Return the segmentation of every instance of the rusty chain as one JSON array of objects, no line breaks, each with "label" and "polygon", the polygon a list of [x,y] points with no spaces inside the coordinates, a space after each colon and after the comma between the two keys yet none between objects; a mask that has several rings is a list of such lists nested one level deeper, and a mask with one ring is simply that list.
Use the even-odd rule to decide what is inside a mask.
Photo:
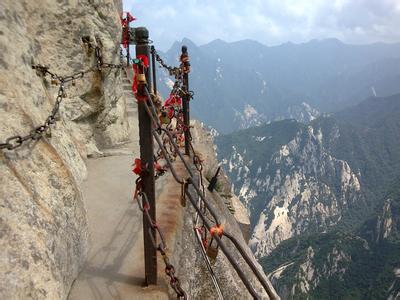
[{"label": "rusty chain", "polygon": [[181,68],[178,67],[174,67],[167,65],[157,52],[154,47],[151,47],[151,53],[155,55],[156,59],[160,66],[161,67],[162,67],[168,71],[170,76],[175,76],[175,78],[177,78],[181,77],[182,73],[182,72]]},{"label": "rusty chain", "polygon": [[[159,54],[158,54],[156,49],[152,46],[151,49],[151,53],[155,56],[157,63],[158,61],[159,66],[167,70],[169,75],[169,76],[173,76],[175,77],[175,81],[172,89],[171,94],[175,94],[181,96],[181,97],[187,94],[188,92],[190,99],[194,99],[194,93],[193,91],[189,91],[187,92],[182,88],[183,84],[183,75],[188,69],[187,70],[188,66],[187,67],[188,62],[182,63],[181,63],[180,67],[173,67],[169,65],[166,64]],[[189,63],[189,67],[190,69],[190,65]]]},{"label": "rusty chain", "polygon": [[53,72],[49,71],[49,67],[42,65],[32,65],[32,69],[36,70],[37,75],[42,77],[49,75],[51,79],[51,83],[55,85],[60,84],[55,103],[50,114],[43,124],[33,129],[26,136],[19,135],[15,135],[8,138],[2,143],[0,143],[0,150],[2,149],[13,150],[22,146],[24,142],[40,140],[44,134],[48,134],[49,138],[51,135],[51,125],[55,124],[57,120],[57,115],[59,112],[60,104],[66,96],[65,91],[65,84],[69,82],[74,86],[75,84],[75,80],[82,78],[87,74],[91,72],[99,71],[103,68],[114,69],[119,69],[123,67],[122,64],[118,64],[104,63],[102,60],[101,48],[97,47],[95,49],[96,61],[96,65],[83,71],[74,72],[72,75],[65,76],[61,76]]},{"label": "rusty chain", "polygon": [[170,285],[177,295],[178,299],[182,299],[186,300],[187,296],[185,292],[181,287],[179,278],[175,274],[175,268],[170,262],[170,260],[166,252],[167,248],[163,232],[159,226],[151,217],[149,212],[150,208],[150,204],[148,200],[147,196],[141,189],[141,178],[139,177],[136,181],[137,190],[135,193],[134,197],[138,204],[139,208],[146,217],[150,227],[158,233],[160,241],[157,246],[156,238],[153,234],[151,230],[148,232],[154,248],[160,253],[163,259],[165,266],[165,273],[170,279]]}]

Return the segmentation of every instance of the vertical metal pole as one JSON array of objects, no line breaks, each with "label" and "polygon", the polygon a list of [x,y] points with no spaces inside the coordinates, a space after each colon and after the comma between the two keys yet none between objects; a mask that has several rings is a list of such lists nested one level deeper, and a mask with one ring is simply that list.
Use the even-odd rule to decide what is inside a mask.
[{"label": "vertical metal pole", "polygon": [[189,104],[190,100],[189,89],[189,77],[190,65],[188,53],[186,46],[182,46],[181,62],[182,66],[183,74],[183,89],[185,93],[183,99],[183,112],[185,128],[184,134],[185,140],[185,154],[190,156],[190,127],[189,129],[190,123],[190,109]]},{"label": "vertical metal pole", "polygon": [[126,26],[125,31],[126,31],[125,35],[128,42],[127,43],[127,65],[129,68],[130,64],[130,43],[131,41],[129,20],[129,16],[127,14],[126,19]]},{"label": "vertical metal pole", "polygon": [[[130,62],[130,53],[129,49],[130,51],[130,45],[128,41],[127,48],[127,65],[129,68]],[[128,29],[129,31],[129,26]]]},{"label": "vertical metal pole", "polygon": [[[147,113],[145,107],[147,99],[145,100],[138,100],[139,135],[140,139],[140,154],[142,167],[144,170],[142,177],[142,191],[147,195],[150,206],[149,214],[152,220],[156,221],[155,191],[154,164],[154,144],[152,134],[152,124],[150,116]],[[154,237],[156,237],[156,231],[151,228],[150,224],[145,216],[143,216],[144,255],[145,261],[145,281],[147,285],[153,285],[157,284],[157,252],[153,245],[149,232],[151,232]],[[148,58],[150,54],[148,40],[149,33],[145,27],[137,27],[135,31],[136,57],[145,56]],[[151,78],[149,72],[150,68],[145,68],[144,73],[146,78],[147,86],[151,87]],[[146,97],[146,93],[144,91],[144,85],[138,87],[138,96]]]},{"label": "vertical metal pole", "polygon": [[153,46],[151,46],[152,66],[153,88],[153,92],[155,97],[157,97],[157,87],[156,70],[156,62],[155,51],[155,47]]}]

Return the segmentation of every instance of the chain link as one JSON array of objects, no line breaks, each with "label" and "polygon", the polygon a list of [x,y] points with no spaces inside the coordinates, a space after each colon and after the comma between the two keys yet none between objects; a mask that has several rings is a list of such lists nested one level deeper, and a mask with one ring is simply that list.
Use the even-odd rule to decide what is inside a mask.
[{"label": "chain link", "polygon": [[180,96],[182,97],[188,94],[189,94],[190,99],[193,99],[194,95],[194,91],[188,91],[187,93],[183,87],[183,75],[184,73],[188,73],[190,69],[190,65],[187,61],[180,63],[182,64],[178,67],[174,67],[167,65],[157,52],[153,45],[151,48],[151,52],[155,57],[160,66],[161,67],[167,70],[170,76],[174,76],[175,77],[175,81],[172,89],[171,94],[175,94]]},{"label": "chain link", "polygon": [[159,226],[151,217],[149,211],[151,207],[146,194],[141,190],[141,178],[139,177],[136,181],[136,186],[139,191],[136,191],[134,196],[138,204],[139,208],[143,213],[146,217],[149,224],[152,229],[157,232],[161,242],[157,245],[156,238],[153,234],[151,230],[149,230],[149,234],[154,248],[161,254],[165,265],[165,273],[170,279],[170,285],[177,295],[178,299],[187,299],[187,296],[185,292],[181,287],[179,278],[175,274],[175,270],[174,266],[170,263],[170,259],[166,253],[166,248],[167,248],[165,240],[164,235]]},{"label": "chain link", "polygon": [[167,65],[157,52],[154,47],[151,47],[151,53],[155,55],[156,59],[160,66],[161,67],[162,67],[168,71],[170,76],[175,76],[175,78],[178,78],[182,76],[182,72],[181,68],[177,67],[174,67]]},{"label": "chain link", "polygon": [[24,142],[40,140],[45,133],[51,136],[51,125],[55,124],[57,120],[57,114],[59,113],[60,105],[63,100],[66,96],[65,91],[65,84],[70,82],[74,87],[75,83],[75,80],[83,78],[86,74],[97,71],[101,71],[102,68],[115,69],[120,69],[124,66],[120,64],[103,63],[100,46],[95,48],[96,61],[96,65],[83,71],[79,71],[67,76],[61,76],[53,72],[49,71],[49,67],[42,65],[32,65],[32,69],[36,70],[36,74],[41,77],[50,76],[52,84],[60,84],[55,102],[51,112],[43,124],[33,129],[26,136],[16,135],[12,136],[6,139],[4,143],[0,143],[0,150],[2,149],[13,150],[22,146]]}]

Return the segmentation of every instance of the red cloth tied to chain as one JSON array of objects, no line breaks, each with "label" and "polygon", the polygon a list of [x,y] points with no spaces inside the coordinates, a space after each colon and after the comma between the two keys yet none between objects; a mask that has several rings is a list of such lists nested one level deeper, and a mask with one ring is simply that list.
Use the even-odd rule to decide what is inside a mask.
[{"label": "red cloth tied to chain", "polygon": [[126,12],[126,19],[128,24],[133,21],[137,19],[129,13],[131,12]]},{"label": "red cloth tied to chain", "polygon": [[[129,43],[129,23],[137,19],[128,12],[124,12],[121,16],[122,32],[122,40],[121,44],[122,44],[124,48],[128,48],[127,47]],[[125,18],[123,17],[124,13],[126,15]]]},{"label": "red cloth tied to chain", "polygon": [[218,235],[220,238],[223,234],[223,226],[221,225],[216,225],[212,227],[211,226],[210,230],[209,230],[212,237],[216,235]]},{"label": "red cloth tied to chain", "polygon": [[[143,169],[141,159],[137,158],[134,161],[133,167],[132,171],[137,175],[141,176]],[[163,173],[166,171],[156,160],[154,163],[154,168],[157,173]],[[146,170],[146,167],[145,168]]]},{"label": "red cloth tied to chain", "polygon": [[166,101],[165,101],[164,105],[165,107],[170,106],[174,106],[174,107],[183,105],[182,104],[182,98],[174,94],[170,94]]},{"label": "red cloth tied to chain", "polygon": [[137,159],[134,160],[133,170],[132,168],[133,173],[135,173],[135,174],[140,176],[142,172],[141,160],[137,158]]},{"label": "red cloth tied to chain", "polygon": [[147,56],[145,55],[137,55],[136,58],[141,60],[142,64],[141,66],[140,66],[136,64],[132,64],[133,72],[133,79],[132,90],[138,100],[146,100],[147,98],[147,96],[139,96],[138,93],[138,89],[137,74],[142,74],[138,72],[144,72],[144,68],[145,69],[149,67],[149,60]]},{"label": "red cloth tied to chain", "polygon": [[174,117],[176,107],[182,106],[182,100],[179,96],[171,93],[164,103],[164,105],[163,105],[167,114],[168,118],[171,119]]}]

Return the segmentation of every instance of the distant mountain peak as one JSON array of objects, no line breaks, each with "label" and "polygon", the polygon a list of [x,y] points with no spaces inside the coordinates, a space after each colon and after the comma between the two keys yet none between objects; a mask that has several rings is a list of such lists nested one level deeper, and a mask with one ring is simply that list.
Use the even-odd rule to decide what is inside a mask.
[{"label": "distant mountain peak", "polygon": [[336,38],[327,38],[325,39],[313,39],[308,42],[304,43],[307,44],[321,44],[338,45],[344,45],[344,43],[340,40]]},{"label": "distant mountain peak", "polygon": [[229,44],[227,42],[223,40],[218,38],[219,39],[212,40],[211,42],[204,44],[209,46],[212,45],[225,45]]},{"label": "distant mountain peak", "polygon": [[193,41],[188,38],[184,37],[186,38],[183,38],[180,44],[185,45],[192,48],[193,47],[197,47],[197,46]]}]

